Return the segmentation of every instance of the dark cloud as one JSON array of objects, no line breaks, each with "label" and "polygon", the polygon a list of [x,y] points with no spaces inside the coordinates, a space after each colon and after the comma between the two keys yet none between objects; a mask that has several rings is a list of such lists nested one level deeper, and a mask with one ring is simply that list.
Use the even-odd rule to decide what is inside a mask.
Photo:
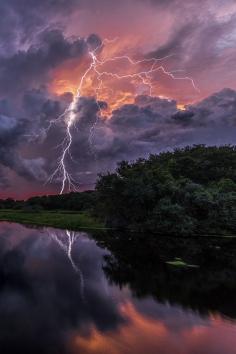
[{"label": "dark cloud", "polygon": [[45,31],[38,36],[37,41],[34,45],[30,46],[28,50],[23,50],[19,51],[10,57],[0,57],[0,95],[10,95],[22,93],[22,91],[29,89],[30,87],[34,88],[47,83],[48,73],[53,69],[65,61],[74,58],[80,59],[86,52],[86,42],[82,39],[71,40],[66,39],[60,30],[48,30],[50,31]]},{"label": "dark cloud", "polygon": [[8,168],[28,180],[33,180],[42,181],[46,178],[46,174],[42,167],[44,163],[43,158],[28,159],[24,158],[20,155],[18,151],[20,144],[28,140],[26,137],[28,133],[28,125],[26,119],[18,120],[12,117],[0,115],[0,165],[4,166]]},{"label": "dark cloud", "polygon": [[188,111],[189,110],[185,111],[179,111],[175,113],[172,117],[173,121],[174,121],[178,124],[185,125],[192,125],[192,118],[194,117],[194,113],[192,111]]},{"label": "dark cloud", "polygon": [[[25,117],[27,117],[28,121],[31,126],[31,130],[34,129],[36,134],[40,135],[40,129],[42,130],[48,127],[51,120],[54,120],[59,117],[66,108],[71,101],[72,97],[68,95],[64,95],[61,97],[55,97],[51,95],[46,91],[38,89],[33,89],[25,92],[22,99],[22,111]],[[34,117],[34,119],[31,118]]]},{"label": "dark cloud", "polygon": [[39,1],[35,0],[2,0],[0,3],[0,12],[1,14],[0,31],[1,44],[0,51],[7,56],[18,48],[23,45],[28,45],[42,29],[56,25],[64,18],[70,14],[78,4],[78,0],[43,0]]},{"label": "dark cloud", "polygon": [[0,113],[1,115],[5,115],[6,116],[11,114],[11,110],[10,103],[6,98],[2,99],[0,101]]},{"label": "dark cloud", "polygon": [[234,127],[236,124],[236,91],[229,89],[225,89],[212,95],[198,103],[194,105],[189,107],[189,110],[192,110],[194,113],[194,117],[195,121],[199,124],[214,125],[225,125]]},{"label": "dark cloud", "polygon": [[[99,107],[93,98],[79,97],[74,113],[76,117],[76,124],[72,130],[73,142],[71,149],[71,157],[66,160],[68,170],[81,185],[88,185],[92,186],[96,179],[97,174],[114,168],[117,162],[124,159],[133,160],[139,157],[146,157],[151,153],[156,153],[164,150],[189,144],[220,144],[235,143],[236,129],[236,91],[229,89],[225,89],[194,105],[187,107],[185,111],[179,111],[175,101],[147,96],[138,96],[134,104],[125,105],[114,111],[110,120],[103,120],[98,117]],[[47,94],[39,90],[32,90],[24,94],[24,109],[26,116],[30,117],[34,116],[34,122],[30,119],[17,119],[1,116],[0,123],[1,157],[1,163],[25,178],[41,181],[53,172],[57,166],[57,159],[60,155],[62,149],[59,145],[63,140],[65,132],[65,125],[61,123],[53,126],[46,134],[45,130],[50,120],[57,116],[61,113],[66,105],[62,100],[50,98]],[[32,156],[25,159],[21,157],[19,146],[28,146],[30,141]],[[61,181],[57,180],[55,186]],[[36,137],[32,141],[32,135]]]},{"label": "dark cloud", "polygon": [[9,187],[10,187],[9,179],[8,179],[6,174],[1,170],[0,171],[0,188],[4,188],[5,189]]},{"label": "dark cloud", "polygon": [[[235,143],[236,123],[236,92],[230,89],[226,89],[207,98],[194,106],[190,106],[184,111],[179,111],[176,106],[176,102],[157,98],[153,98],[146,96],[137,97],[135,104],[131,105],[126,105],[113,112],[111,119],[105,122],[100,120],[95,128],[94,145],[99,163],[100,170],[106,170],[113,167],[118,160],[125,159],[131,160],[143,156],[147,156],[151,153],[155,153],[166,149],[170,149],[188,144],[219,144]],[[86,160],[92,170],[96,166],[95,162]]]},{"label": "dark cloud", "polygon": [[89,35],[86,41],[87,44],[91,50],[95,50],[101,46],[102,44],[102,42],[98,35],[94,34],[90,34],[92,35]]}]

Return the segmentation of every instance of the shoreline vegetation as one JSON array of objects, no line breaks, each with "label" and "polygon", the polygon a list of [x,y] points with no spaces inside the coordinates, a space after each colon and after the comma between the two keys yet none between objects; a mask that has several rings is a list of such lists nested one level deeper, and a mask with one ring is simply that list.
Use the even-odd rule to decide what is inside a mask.
[{"label": "shoreline vegetation", "polygon": [[95,191],[73,192],[61,195],[50,195],[38,197],[33,197],[25,201],[14,200],[9,198],[5,200],[0,200],[0,220],[10,221],[78,230],[83,228],[92,229],[108,229],[128,231],[153,235],[192,236],[232,236],[236,235],[236,146],[227,145],[218,147],[214,146],[194,145],[168,152],[161,153],[157,155],[150,155],[148,159],[139,159],[134,162],[121,161],[115,171],[98,176]]},{"label": "shoreline vegetation", "polygon": [[86,229],[95,230],[106,230],[105,226],[99,221],[86,213],[78,213],[71,211],[49,211],[31,212],[20,210],[2,209],[4,210],[0,210],[0,221],[14,222],[26,225],[45,226],[63,229],[69,229],[75,231]]}]

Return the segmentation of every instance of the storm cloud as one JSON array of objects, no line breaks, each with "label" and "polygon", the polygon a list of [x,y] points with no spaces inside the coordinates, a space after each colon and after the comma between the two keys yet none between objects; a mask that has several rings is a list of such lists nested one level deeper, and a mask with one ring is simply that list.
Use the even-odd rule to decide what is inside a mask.
[{"label": "storm cloud", "polygon": [[[106,120],[100,118],[98,105],[93,98],[82,97],[78,101],[75,113],[78,119],[76,124],[72,131],[73,139],[71,150],[72,159],[67,159],[68,169],[79,182],[82,188],[92,188],[99,173],[108,171],[116,168],[116,163],[122,160],[134,160],[140,157],[146,157],[151,153],[157,153],[164,150],[169,150],[186,145],[199,144],[215,145],[236,143],[236,91],[229,89],[225,89],[194,105],[189,105],[184,111],[178,110],[176,101],[147,96],[138,96],[133,104],[125,105],[114,111],[110,119]],[[62,102],[46,99],[41,92],[30,92],[25,98],[25,105],[30,113],[39,118],[33,124],[27,120],[22,120],[1,116],[0,121],[1,156],[0,161],[2,165],[7,167],[29,180],[44,181],[56,169],[57,159],[60,155],[60,147],[54,150],[63,139],[65,126],[58,124],[46,134],[45,130],[50,118],[61,112],[63,106]],[[22,158],[20,152],[23,147],[30,144],[34,157]],[[52,187],[57,188],[59,181],[55,181]],[[29,137],[36,132],[39,134],[35,138]],[[30,133],[28,138],[26,132]]]},{"label": "storm cloud", "polygon": [[75,58],[79,59],[86,53],[86,41],[82,39],[77,39],[73,41],[70,41],[65,38],[60,30],[46,30],[38,36],[37,41],[34,45],[32,45],[26,50],[21,50],[9,57],[4,57],[0,58],[0,94],[5,95],[14,95],[32,87],[40,87],[40,85],[46,84],[48,79],[48,75],[52,69],[56,67],[66,60]]},{"label": "storm cloud", "polygon": [[[12,117],[0,116],[0,163],[4,166],[12,170],[18,174],[18,175],[22,176],[28,180],[35,180],[42,181],[45,179],[46,175],[42,168],[44,163],[43,158],[26,159],[19,155],[17,150],[21,142],[22,142],[27,131],[27,122],[23,120],[18,121]],[[2,179],[6,180],[3,174]]]},{"label": "storm cloud", "polygon": [[[158,70],[151,81],[156,87],[155,96],[148,96],[139,86],[133,90],[133,99],[131,103],[122,100],[111,112],[109,119],[100,116],[100,111],[109,107],[109,98],[97,103],[92,95],[78,98],[74,111],[76,122],[72,129],[73,140],[71,155],[66,161],[69,171],[84,189],[94,186],[97,174],[115,168],[117,162],[124,159],[131,160],[164,150],[186,145],[199,144],[235,144],[236,104],[236,25],[236,6],[234,0],[202,0],[198,1],[166,0],[136,0],[113,2],[106,0],[2,0],[0,4],[1,21],[0,29],[0,185],[2,190],[11,195],[15,193],[14,184],[21,183],[22,196],[40,193],[58,193],[60,180],[56,178],[51,185],[44,186],[48,178],[55,170],[62,150],[62,143],[65,136],[65,121],[59,119],[71,102],[83,70],[89,59],[89,51],[99,46],[104,38],[113,39],[118,38],[105,55],[123,55],[128,53],[133,58],[166,58],[161,64],[177,77],[189,76],[193,79],[198,90],[194,89],[189,80],[174,80]],[[116,90],[119,85],[111,87],[116,98]],[[126,83],[128,89],[136,84]],[[122,87],[125,96],[127,87]]]},{"label": "storm cloud", "polygon": [[[78,120],[77,126],[73,131],[72,154],[75,161],[69,163],[72,171],[76,171],[75,175],[82,185],[92,186],[96,179],[98,173],[115,169],[117,161],[126,160],[134,160],[140,157],[146,157],[151,153],[156,153],[166,150],[172,150],[177,147],[195,144],[215,145],[236,143],[236,91],[229,89],[224,89],[194,105],[186,107],[184,111],[178,110],[176,101],[147,96],[138,96],[133,104],[125,105],[114,111],[110,119],[104,120],[97,116],[98,110],[96,103],[93,99],[83,99],[77,107],[83,107],[83,111],[79,110],[80,120]],[[91,138],[91,130],[92,126],[94,130]]]}]

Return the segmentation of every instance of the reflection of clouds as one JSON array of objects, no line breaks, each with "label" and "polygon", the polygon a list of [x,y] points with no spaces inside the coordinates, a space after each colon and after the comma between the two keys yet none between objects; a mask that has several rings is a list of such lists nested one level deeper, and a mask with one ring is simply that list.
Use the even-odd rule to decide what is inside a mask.
[{"label": "reflection of clouds", "polygon": [[[14,224],[7,222],[1,221],[0,224],[0,235],[1,247],[3,247],[5,252],[13,249],[17,247],[27,238],[35,232],[32,228],[28,228],[27,226],[23,226],[19,224]],[[15,232],[11,232],[14,228]]]},{"label": "reflection of clouds", "polygon": [[[166,303],[159,303],[150,298],[140,299],[132,297],[128,283],[123,289],[113,286],[107,282],[102,269],[103,258],[107,251],[97,246],[94,240],[90,239],[86,233],[76,233],[48,228],[38,230],[27,228],[14,224],[0,224],[0,349],[4,348],[3,354],[21,353],[28,354],[80,354],[154,354],[158,353],[165,354],[235,354],[236,343],[235,332],[235,325],[216,315],[204,318],[196,312],[184,310]],[[78,284],[78,278],[76,267],[79,267],[86,280],[86,304],[81,299],[81,288]],[[74,263],[68,262],[68,252],[71,256]]]},{"label": "reflection of clouds", "polygon": [[[48,354],[49,350],[51,354],[70,354],[67,348],[71,333],[78,331],[84,336],[88,336],[93,326],[101,333],[114,330],[121,325],[124,321],[118,309],[117,304],[104,289],[102,282],[104,275],[102,269],[102,261],[105,251],[96,246],[95,241],[89,239],[86,234],[78,234],[77,242],[72,243],[72,251],[75,264],[79,266],[86,278],[86,304],[81,300],[81,289],[78,283],[78,275],[65,256],[65,252],[48,236],[49,232],[56,231],[51,229],[30,229],[14,224],[6,224],[0,230],[0,349],[5,348],[4,354],[20,353],[31,354]],[[69,241],[68,235],[63,231],[61,237],[64,243]],[[19,229],[23,232],[19,242],[12,242],[16,239]],[[79,263],[77,256],[79,250]]]},{"label": "reflection of clouds", "polygon": [[[93,328],[89,337],[83,337],[79,334],[75,335],[72,341],[72,347],[74,352],[77,353],[81,351],[85,354],[97,353],[102,354],[102,353],[117,354],[136,353],[134,354],[143,353],[154,353],[152,349],[153,341],[157,342],[159,338],[165,335],[167,331],[162,324],[143,317],[143,316],[139,314],[130,302],[126,302],[119,306],[119,309],[123,316],[128,319],[128,323],[123,326],[117,331],[104,334],[100,333],[96,328]],[[150,345],[147,345],[149,341]]]},{"label": "reflection of clouds", "polygon": [[[130,302],[127,301],[119,307],[123,316],[127,318],[127,322],[119,330],[108,333],[101,333],[95,328],[92,329],[89,337],[84,337],[79,334],[75,334],[71,342],[72,352],[77,353],[83,352],[83,354],[131,354],[145,354],[143,353],[154,354],[158,353],[165,354],[173,353],[178,354],[220,354],[224,353],[231,354],[236,354],[235,347],[236,343],[235,332],[235,326],[229,327],[223,320],[215,322],[212,318],[209,325],[197,323],[193,326],[181,328],[181,323],[179,331],[176,331],[167,326],[165,322],[161,319],[151,317],[142,313]],[[181,313],[184,319],[185,314]]]},{"label": "reflection of clouds", "polygon": [[196,311],[189,309],[184,308],[179,305],[171,305],[167,300],[164,304],[162,303],[158,303],[150,297],[147,298],[142,300],[142,301],[134,299],[133,303],[138,311],[145,316],[147,316],[155,320],[161,321],[170,331],[181,332],[186,329],[192,328],[196,326],[206,326],[210,324],[210,320],[207,316],[203,317]]}]

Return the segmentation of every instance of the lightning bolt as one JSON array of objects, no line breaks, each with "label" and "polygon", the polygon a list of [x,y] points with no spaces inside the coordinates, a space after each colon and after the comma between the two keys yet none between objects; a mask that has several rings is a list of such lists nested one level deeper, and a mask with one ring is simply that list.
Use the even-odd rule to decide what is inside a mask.
[{"label": "lightning bolt", "polygon": [[[56,177],[60,177],[61,183],[60,194],[63,194],[66,190],[71,191],[78,191],[78,185],[71,174],[67,171],[67,159],[69,158],[73,159],[70,152],[73,141],[72,129],[77,127],[75,124],[78,120],[77,104],[82,96],[82,92],[85,80],[89,77],[90,74],[95,74],[98,84],[94,89],[94,94],[99,113],[95,122],[90,129],[89,142],[91,146],[95,128],[99,118],[102,114],[102,108],[98,100],[99,92],[104,89],[103,78],[109,78],[110,77],[117,80],[129,79],[131,80],[136,79],[149,89],[149,95],[153,97],[153,92],[152,77],[154,73],[160,72],[174,80],[182,80],[189,81],[195,91],[199,91],[193,79],[188,76],[176,76],[176,73],[184,71],[182,70],[167,71],[163,65],[159,65],[160,62],[172,56],[170,55],[163,58],[151,58],[135,61],[127,55],[110,57],[103,60],[99,58],[99,54],[97,54],[104,46],[117,40],[117,38],[111,40],[105,39],[102,43],[93,50],[88,50],[89,64],[82,76],[79,85],[71,103],[62,115],[55,120],[51,121],[48,129],[52,128],[52,125],[63,119],[66,128],[64,140],[60,145],[62,152],[58,161],[57,167],[47,182],[52,182]],[[149,66],[146,70],[142,69],[133,73],[118,74],[118,72],[102,70],[103,66],[112,62],[120,62],[125,60],[132,68],[138,68],[144,65]]]},{"label": "lightning bolt", "polygon": [[49,236],[55,241],[66,254],[70,262],[72,267],[77,274],[79,275],[80,281],[80,285],[81,297],[84,302],[85,302],[85,292],[84,294],[85,285],[83,273],[82,271],[73,259],[72,254],[72,249],[74,244],[80,235],[72,231],[66,230],[63,232],[49,231]]}]

